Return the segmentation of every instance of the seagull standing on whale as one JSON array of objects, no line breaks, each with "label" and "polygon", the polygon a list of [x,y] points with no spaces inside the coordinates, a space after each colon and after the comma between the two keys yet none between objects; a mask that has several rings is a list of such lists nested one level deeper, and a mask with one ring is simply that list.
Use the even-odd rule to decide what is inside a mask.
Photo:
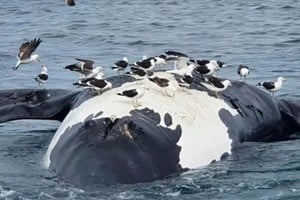
[{"label": "seagull standing on whale", "polygon": [[216,77],[211,76],[205,79],[208,83],[203,82],[199,83],[201,84],[207,88],[208,90],[213,91],[215,92],[217,97],[218,97],[218,92],[221,92],[225,90],[230,86],[232,86],[232,85],[231,81],[227,80],[222,80]]},{"label": "seagull standing on whale", "polygon": [[130,68],[130,72],[125,73],[128,74],[129,74],[135,77],[137,81],[138,84],[138,81],[143,81],[145,77],[150,76],[152,76],[154,73],[150,71],[146,71],[141,68],[133,66],[133,67]]},{"label": "seagull standing on whale", "polygon": [[[161,78],[156,76],[153,76],[148,78],[150,81],[154,83],[161,88],[161,93],[162,91],[163,95],[175,97],[176,89],[170,82],[169,80],[165,78]],[[171,96],[168,92],[168,89],[172,91],[173,92]]]},{"label": "seagull standing on whale", "polygon": [[194,80],[194,79],[192,75],[186,74],[184,76],[179,79],[179,85],[180,87],[188,89],[191,83],[192,84]]},{"label": "seagull standing on whale", "polygon": [[100,94],[104,91],[112,88],[112,83],[104,79],[103,78],[101,74],[98,74],[97,76],[87,79],[82,79],[77,82],[73,83],[73,85],[77,85],[77,86],[86,88],[90,88],[96,91],[97,91],[98,94]]},{"label": "seagull standing on whale", "polygon": [[156,60],[154,57],[150,57],[152,58],[148,58],[141,61],[138,61],[132,65],[138,67],[146,71],[146,72],[151,71],[154,69]]},{"label": "seagull standing on whale", "polygon": [[17,57],[18,60],[14,68],[12,69],[17,70],[21,64],[27,64],[35,61],[39,61],[39,55],[37,54],[32,54],[37,48],[42,41],[40,38],[36,39],[37,38],[33,39],[33,40],[22,43],[20,47],[19,46],[19,51]]},{"label": "seagull standing on whale", "polygon": [[281,89],[282,85],[283,85],[283,81],[285,81],[287,80],[283,77],[278,77],[276,82],[266,82],[258,83],[259,86],[263,86],[262,87],[270,92],[271,92],[272,96],[274,96],[274,93]]},{"label": "seagull standing on whale", "polygon": [[112,68],[112,70],[117,71],[119,74],[119,71],[123,71],[124,74],[124,71],[128,65],[128,59],[127,57],[123,57],[123,60],[120,60],[114,63]]},{"label": "seagull standing on whale", "polygon": [[135,108],[139,106],[140,106],[142,105],[138,102],[138,98],[139,99],[143,97],[145,93],[145,89],[147,89],[149,88],[146,88],[142,89],[135,89],[125,90],[119,93],[117,93],[117,95],[122,96],[124,96],[133,100],[132,103],[133,103],[133,107]]},{"label": "seagull standing on whale", "polygon": [[189,60],[192,62],[196,64],[195,71],[203,75],[210,76],[214,74],[214,72],[219,71],[217,70],[221,69],[224,64],[223,62],[215,60]]}]

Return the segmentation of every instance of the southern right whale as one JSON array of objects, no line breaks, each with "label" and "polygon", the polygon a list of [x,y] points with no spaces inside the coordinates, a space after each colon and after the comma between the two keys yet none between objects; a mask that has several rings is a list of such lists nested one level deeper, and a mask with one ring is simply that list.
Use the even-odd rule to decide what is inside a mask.
[{"label": "southern right whale", "polygon": [[[44,119],[57,120],[62,122],[55,134],[48,148],[45,158],[45,166],[55,171],[58,177],[62,180],[81,187],[98,184],[134,183],[154,180],[175,173],[179,173],[187,169],[199,167],[208,164],[213,160],[217,160],[226,152],[230,153],[233,148],[238,148],[239,144],[246,141],[255,141],[270,142],[290,139],[292,135],[300,130],[300,99],[277,99],[256,87],[242,82],[232,81],[232,86],[222,93],[220,98],[216,98],[213,93],[206,90],[200,83],[199,77],[190,85],[189,94],[182,90],[178,89],[174,98],[162,95],[160,89],[149,81],[144,81],[141,85],[136,83],[134,78],[124,75],[108,78],[114,87],[100,95],[95,95],[88,90],[78,91],[70,91],[54,89],[44,90],[21,89],[17,90],[0,90],[0,123],[20,119]],[[142,106],[135,109],[129,101],[117,95],[121,90],[144,86],[150,89],[141,100]],[[168,78],[176,85],[176,76],[163,72],[156,72],[161,76]]]}]

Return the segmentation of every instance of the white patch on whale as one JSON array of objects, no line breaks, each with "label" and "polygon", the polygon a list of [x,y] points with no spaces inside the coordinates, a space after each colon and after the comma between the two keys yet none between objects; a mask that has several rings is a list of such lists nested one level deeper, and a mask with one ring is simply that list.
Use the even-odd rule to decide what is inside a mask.
[{"label": "white patch on whale", "polygon": [[137,109],[147,108],[152,109],[160,114],[161,118],[161,126],[166,127],[163,119],[165,114],[168,113],[172,116],[172,125],[167,128],[175,129],[179,123],[182,129],[182,135],[177,144],[182,147],[180,154],[180,163],[182,167],[195,168],[206,165],[213,160],[218,160],[224,152],[230,152],[231,148],[231,140],[227,132],[227,128],[222,122],[218,115],[219,110],[223,108],[227,110],[233,115],[237,115],[237,111],[233,109],[221,99],[211,97],[205,92],[194,90],[190,90],[191,94],[188,94],[180,89],[172,74],[157,71],[156,75],[160,77],[164,77],[169,79],[177,89],[175,98],[164,96],[161,92],[159,87],[148,80],[144,80],[142,84],[138,84],[134,82],[126,83],[121,86],[105,92],[102,95],[96,96],[84,102],[79,106],[71,111],[66,117],[56,132],[48,148],[44,161],[45,166],[49,168],[50,162],[50,154],[60,138],[65,132],[67,128],[84,121],[91,114],[95,115],[101,111],[104,113],[98,118],[107,117],[114,115],[118,118],[130,115],[129,112],[134,109],[131,100],[121,96],[116,95],[117,93],[127,89],[139,88],[145,86],[149,88],[146,92],[143,98],[140,99],[142,106]]}]

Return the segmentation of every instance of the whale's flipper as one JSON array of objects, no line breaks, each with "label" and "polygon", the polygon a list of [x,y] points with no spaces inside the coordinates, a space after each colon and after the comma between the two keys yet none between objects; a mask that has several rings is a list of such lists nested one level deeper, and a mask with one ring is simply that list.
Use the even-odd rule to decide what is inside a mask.
[{"label": "whale's flipper", "polygon": [[24,89],[19,89],[15,90],[0,90],[0,123],[14,120],[23,119],[42,119],[62,121],[68,113],[72,106],[74,101],[79,93],[75,91],[70,91],[59,89],[44,90]]}]

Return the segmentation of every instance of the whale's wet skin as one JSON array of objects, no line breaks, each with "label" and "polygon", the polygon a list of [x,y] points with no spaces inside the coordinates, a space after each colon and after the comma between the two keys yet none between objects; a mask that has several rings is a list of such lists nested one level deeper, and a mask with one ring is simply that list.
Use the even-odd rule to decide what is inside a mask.
[{"label": "whale's wet skin", "polygon": [[[70,7],[63,1],[12,0],[1,3],[0,38],[0,85],[7,95],[0,94],[0,120],[5,121],[25,117],[34,120],[18,120],[0,124],[0,199],[189,199],[300,199],[300,168],[299,134],[289,135],[295,127],[299,114],[297,103],[299,96],[299,16],[300,3],[294,0],[278,1],[196,1],[192,0],[178,1],[171,0],[159,1],[76,1],[76,6]],[[108,110],[99,105],[98,101],[105,103],[99,96],[93,98],[93,94],[74,87],[72,83],[77,81],[78,75],[62,68],[76,62],[74,58],[90,59],[105,68],[105,78],[118,74],[111,70],[112,63],[126,56],[131,64],[144,56],[159,55],[168,50],[180,51],[196,59],[221,60],[228,66],[220,70],[218,76],[233,80],[238,80],[237,68],[240,64],[249,66],[250,73],[246,81],[250,86],[234,83],[234,88],[229,88],[220,99],[215,99],[213,92],[207,97],[203,87],[193,93],[202,97],[191,101],[210,105],[202,109],[211,111],[208,117],[200,110],[198,118],[206,122],[193,138],[187,138],[183,127],[187,123],[195,124],[193,110],[184,108],[185,103],[178,100],[184,95],[178,89],[174,98],[181,107],[177,109],[186,111],[183,125],[178,120],[179,116],[171,109],[164,111],[149,103],[149,97],[155,95],[155,91],[146,91],[145,96],[138,101],[143,105],[134,110],[132,100],[115,95],[128,109],[115,115],[125,116],[112,123],[110,113],[106,116],[98,110]],[[16,63],[19,44],[40,37],[43,41],[35,52],[40,55],[41,63],[37,62],[21,66],[17,71],[12,70]],[[278,76],[284,76],[287,80],[274,99],[264,98],[269,95],[253,87],[260,82],[276,80]],[[103,171],[103,179],[108,185],[118,180],[142,181],[128,177],[155,178],[155,180],[141,183],[106,186],[96,184],[101,174],[93,175],[100,167]],[[45,64],[49,71],[49,80],[45,86],[47,91],[40,90],[34,80],[40,69],[40,64]],[[69,113],[78,113],[92,103],[98,106],[89,116],[82,115],[78,120],[74,114],[74,123],[63,121],[66,117],[71,120]],[[61,126],[66,128],[51,152],[49,145]],[[122,154],[112,143],[117,137],[126,147]],[[83,162],[93,160],[85,154],[102,157],[98,165]],[[163,97],[157,88],[157,100],[171,101],[172,97]],[[189,141],[193,146],[186,146],[184,142],[199,137],[207,142],[203,142]],[[202,132],[207,129],[225,130],[222,134]],[[123,168],[128,170],[115,177],[111,171]],[[109,156],[103,153],[102,146],[111,147]],[[108,172],[104,161],[115,161]],[[141,157],[144,164],[143,169],[137,165]],[[76,183],[85,176],[87,180],[80,185]],[[210,122],[211,118],[217,119],[215,128]],[[113,81],[116,92],[119,92],[117,81]],[[200,149],[215,149],[197,154]],[[213,108],[210,103],[220,106],[225,109]],[[186,167],[201,166],[185,171]],[[130,171],[126,166],[141,170]],[[219,160],[221,155],[221,161],[209,163],[214,159]],[[47,154],[50,167],[46,167]],[[166,177],[164,172],[174,172]],[[75,138],[76,132],[83,138]],[[130,162],[121,162],[126,157]],[[131,152],[142,152],[141,156]],[[42,117],[50,120],[36,120]],[[210,147],[217,142],[219,146]],[[71,163],[80,163],[77,167]],[[158,167],[152,163],[161,163]],[[149,174],[151,168],[155,173]]]},{"label": "whale's wet skin", "polygon": [[[56,132],[49,146],[44,159],[44,165],[54,171],[60,180],[81,187],[100,184],[135,183],[149,181],[164,177],[176,173],[180,173],[186,170],[199,168],[230,154],[232,149],[237,148],[240,143],[247,141],[275,141],[289,139],[291,135],[300,130],[299,121],[299,112],[300,104],[299,100],[277,100],[258,88],[242,82],[233,82],[232,86],[218,96],[207,90],[201,84],[202,78],[196,76],[188,91],[179,87],[175,75],[163,71],[155,73],[161,77],[167,78],[176,90],[175,95],[170,96],[163,94],[160,88],[147,79],[138,82],[130,76],[123,76],[108,78],[116,87],[97,95],[90,90],[85,90],[81,93],[50,90],[36,91],[23,90],[15,91],[3,91],[1,99],[2,105],[2,122],[17,119],[24,119],[29,118],[63,120]],[[117,94],[127,89],[134,89],[143,88],[147,89],[146,94],[139,100],[141,105],[137,108],[132,105],[131,101]],[[246,95],[251,95],[251,100]]]}]

